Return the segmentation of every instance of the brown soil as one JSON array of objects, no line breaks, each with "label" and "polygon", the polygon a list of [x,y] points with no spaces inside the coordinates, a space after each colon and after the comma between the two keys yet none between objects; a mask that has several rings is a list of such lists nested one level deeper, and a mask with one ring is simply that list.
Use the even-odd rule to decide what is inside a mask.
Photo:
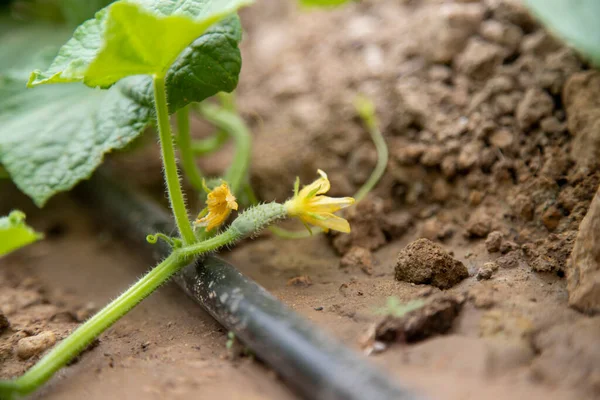
[{"label": "brown soil", "polygon": [[[351,195],[367,178],[376,161],[374,149],[351,104],[358,91],[373,98],[391,155],[386,174],[372,195],[346,214],[353,227],[352,235],[316,236],[300,243],[264,235],[222,255],[297,311],[360,352],[381,317],[376,312],[391,295],[404,302],[437,297],[441,289],[395,280],[395,269],[399,252],[420,237],[439,243],[439,257],[465,266],[470,277],[452,280],[444,295],[467,299],[458,307],[435,309],[418,320],[426,327],[443,325],[442,334],[414,343],[386,343],[384,351],[371,353],[370,360],[409,386],[439,399],[589,399],[600,397],[599,317],[586,316],[568,307],[564,270],[581,221],[599,184],[597,123],[597,96],[576,94],[598,83],[578,57],[536,26],[516,0],[448,1],[366,0],[335,11],[300,13],[288,1],[264,0],[242,14],[245,27],[244,68],[239,89],[239,109],[255,134],[251,181],[262,200],[286,199],[296,174],[306,183],[314,178],[317,167],[329,172],[334,195]],[[226,360],[227,333],[172,285],[167,285],[109,330],[78,362],[63,370],[36,398],[61,399],[138,398],[293,398],[286,388],[264,366],[248,359]],[[120,292],[148,267],[148,262],[91,221],[90,214],[62,195],[41,212],[30,212],[31,223],[48,234],[48,239],[0,261],[0,308],[12,326],[0,334],[0,376],[7,377],[23,372],[38,356],[23,360],[15,354],[19,339],[51,331],[59,340],[99,306]],[[161,195],[160,168],[152,146],[121,164],[143,186]],[[206,171],[216,175],[228,164],[232,149],[228,148],[200,162]],[[3,190],[1,208],[27,207]],[[197,135],[209,135],[210,129],[198,123]],[[450,331],[442,310],[451,310]],[[406,330],[406,324],[397,324],[397,333]]]}]

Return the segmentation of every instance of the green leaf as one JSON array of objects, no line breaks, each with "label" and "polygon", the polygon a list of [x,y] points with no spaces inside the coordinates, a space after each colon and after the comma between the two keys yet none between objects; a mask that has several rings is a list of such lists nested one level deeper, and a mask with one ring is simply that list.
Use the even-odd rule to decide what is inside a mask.
[{"label": "green leaf", "polygon": [[551,31],[561,38],[568,44],[572,46],[591,61],[595,66],[600,66],[600,24],[598,20],[600,13],[600,1],[596,0],[525,0],[525,4],[542,23]]},{"label": "green leaf", "polygon": [[9,216],[0,218],[0,257],[43,238],[42,234],[36,232],[31,228],[25,224],[25,214],[20,211],[12,211]]},{"label": "green leaf", "polygon": [[[126,146],[145,130],[154,120],[152,81],[149,76],[136,76],[124,79],[108,90],[90,89],[79,83],[52,85],[26,89],[25,84],[32,61],[41,64],[48,63],[48,55],[56,54],[57,47],[42,45],[45,50],[40,54],[18,61],[18,68],[9,68],[0,56],[0,162],[20,189],[32,198],[38,206],[43,206],[49,198],[58,192],[69,190],[80,181],[89,177],[102,162],[104,154]],[[236,15],[214,26],[184,50],[169,70],[166,79],[171,113],[191,102],[200,102],[220,91],[233,91],[237,85],[241,64],[241,56],[237,46],[241,39],[241,26]],[[0,38],[0,54],[18,54],[18,49],[31,48],[31,43],[51,35],[54,30],[48,29],[46,35],[38,28],[34,37],[25,28]]]},{"label": "green leaf", "polygon": [[319,7],[324,8],[331,8],[335,7],[340,6],[352,0],[300,0],[300,4],[304,7],[311,8],[315,8]]},{"label": "green leaf", "polygon": [[51,66],[44,72],[37,70],[32,73],[28,85],[33,86],[47,83],[82,82],[91,87],[109,87],[121,79],[133,75],[164,75],[181,52],[197,38],[206,32],[209,27],[227,16],[235,13],[240,7],[250,4],[250,0],[120,0],[99,11],[94,18],[83,23],[74,33],[72,38],[61,49]]}]

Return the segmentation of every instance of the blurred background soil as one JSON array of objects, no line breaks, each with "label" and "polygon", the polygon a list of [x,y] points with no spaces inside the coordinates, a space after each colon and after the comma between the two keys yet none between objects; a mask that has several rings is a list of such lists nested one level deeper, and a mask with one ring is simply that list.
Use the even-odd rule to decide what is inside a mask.
[{"label": "blurred background soil", "polygon": [[[579,57],[538,26],[517,0],[448,1],[368,0],[330,11],[300,12],[290,1],[263,0],[241,13],[245,31],[242,74],[237,92],[240,112],[254,133],[251,181],[261,200],[287,199],[297,174],[305,184],[315,178],[317,167],[330,174],[333,195],[351,195],[367,179],[376,161],[375,149],[353,107],[352,101],[359,92],[373,99],[390,154],[387,173],[370,196],[345,214],[354,229],[350,235],[318,235],[300,242],[263,235],[221,254],[299,313],[337,337],[408,386],[437,399],[589,399],[600,397],[600,319],[569,308],[565,269],[582,221],[600,182],[597,96],[600,79]],[[227,332],[169,283],[102,336],[77,362],[64,370],[34,398],[55,399],[152,398],[294,398],[272,371],[249,357],[233,357],[226,351]],[[0,377],[19,375],[39,358],[41,352],[129,285],[150,266],[147,260],[93,220],[93,213],[63,194],[39,212],[13,188],[3,185],[0,206],[3,213],[16,205],[28,212],[28,222],[46,233],[48,239],[0,260],[0,309],[10,326],[0,320]],[[147,145],[109,161],[134,183],[164,200],[158,151],[151,135]],[[412,322],[384,321],[378,313],[391,295],[405,302],[420,298],[433,303],[412,315]],[[198,162],[208,175],[219,175],[229,164],[233,152],[229,147]],[[196,120],[195,136],[209,136],[213,129]],[[190,194],[193,209],[201,208]]]}]

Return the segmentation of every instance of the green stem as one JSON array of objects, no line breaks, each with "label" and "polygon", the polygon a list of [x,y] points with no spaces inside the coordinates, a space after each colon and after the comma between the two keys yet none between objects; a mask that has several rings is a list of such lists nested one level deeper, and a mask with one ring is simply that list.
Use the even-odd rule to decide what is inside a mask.
[{"label": "green stem", "polygon": [[269,203],[248,209],[238,217],[226,231],[207,240],[182,247],[173,251],[171,255],[138,281],[129,289],[78,328],[22,376],[12,381],[0,381],[0,400],[11,399],[31,393],[52,377],[55,372],[65,365],[89,345],[91,341],[101,334],[136,305],[164,283],[175,273],[184,267],[195,257],[231,244],[244,237],[249,236],[279,219],[286,217],[287,213],[285,206],[277,203]]},{"label": "green stem", "polygon": [[189,262],[189,258],[183,257],[177,253],[173,253],[167,258],[137,282],[125,292],[78,328],[23,375],[14,381],[0,382],[0,399],[13,398],[31,393],[48,380],[58,370],[65,365],[84,349],[98,336],[124,315],[142,300],[149,295]]},{"label": "green stem", "polygon": [[247,175],[249,167],[251,154],[251,135],[244,121],[235,113],[223,108],[204,102],[199,104],[197,109],[204,118],[219,128],[229,133],[236,143],[236,147],[232,163],[226,172],[224,178],[228,183],[233,193],[236,194],[247,179]]},{"label": "green stem", "polygon": [[234,229],[230,228],[224,232],[203,241],[181,248],[178,252],[184,257],[189,257],[193,256],[197,254],[202,254],[208,251],[219,248],[223,246],[231,244],[241,238],[241,233]]},{"label": "green stem", "polygon": [[375,145],[377,154],[377,163],[369,178],[354,195],[354,197],[357,203],[361,201],[375,186],[379,181],[384,173],[387,166],[389,154],[388,153],[388,147],[382,134],[376,123],[365,122],[367,128]]},{"label": "green stem", "polygon": [[227,141],[229,137],[228,133],[222,130],[218,130],[215,134],[208,138],[199,140],[192,141],[191,149],[195,156],[202,156],[216,151],[220,149]]},{"label": "green stem", "polygon": [[196,191],[201,192],[203,191],[203,178],[198,167],[195,162],[192,147],[190,134],[189,111],[189,106],[186,106],[177,111],[177,142],[181,157],[184,173],[187,178]]},{"label": "green stem", "polygon": [[155,102],[159,134],[164,172],[171,208],[173,212],[176,224],[184,243],[189,244],[194,243],[196,240],[188,215],[179,179],[169,118],[167,102],[167,95],[164,77],[160,76],[155,76],[153,81]]}]

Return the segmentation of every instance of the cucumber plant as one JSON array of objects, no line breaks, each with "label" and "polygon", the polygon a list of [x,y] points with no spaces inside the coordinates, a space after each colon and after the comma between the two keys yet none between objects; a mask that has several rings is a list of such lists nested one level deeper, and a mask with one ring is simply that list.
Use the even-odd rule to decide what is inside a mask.
[{"label": "cucumber plant", "polygon": [[[193,259],[249,236],[283,218],[292,217],[325,230],[351,231],[348,222],[333,213],[354,203],[353,197],[333,198],[325,196],[331,185],[323,170],[314,182],[301,188],[298,179],[294,187],[294,196],[282,204],[275,202],[251,206],[237,216],[229,226],[220,230],[229,215],[238,208],[237,200],[226,180],[213,185],[197,182],[207,193],[207,207],[194,219],[190,219],[180,182],[175,147],[186,157],[194,152],[189,133],[187,106],[221,91],[232,91],[237,84],[241,60],[237,46],[241,38],[241,27],[236,11],[249,4],[251,0],[119,0],[98,11],[93,18],[83,22],[61,48],[47,68],[34,70],[29,76],[23,72],[32,66],[47,63],[49,51],[45,46],[31,58],[23,52],[24,44],[41,37],[45,40],[54,40],[63,33],[42,27],[28,27],[24,33],[4,35],[0,40],[0,50],[10,65],[0,63],[0,163],[13,181],[41,207],[56,193],[70,189],[78,182],[88,177],[101,164],[104,154],[125,147],[147,127],[154,124],[158,133],[166,187],[178,234],[173,238],[161,233],[148,236],[149,241],[165,240],[172,248],[172,253],[122,294],[74,331],[23,375],[9,381],[0,381],[0,399],[13,399],[33,392],[79,353],[94,339]],[[228,174],[234,188],[241,187],[248,164],[233,165]],[[179,129],[176,144],[168,115],[178,111]],[[12,214],[8,219],[9,229],[23,229],[21,214]],[[30,241],[39,237],[28,230]]]}]

